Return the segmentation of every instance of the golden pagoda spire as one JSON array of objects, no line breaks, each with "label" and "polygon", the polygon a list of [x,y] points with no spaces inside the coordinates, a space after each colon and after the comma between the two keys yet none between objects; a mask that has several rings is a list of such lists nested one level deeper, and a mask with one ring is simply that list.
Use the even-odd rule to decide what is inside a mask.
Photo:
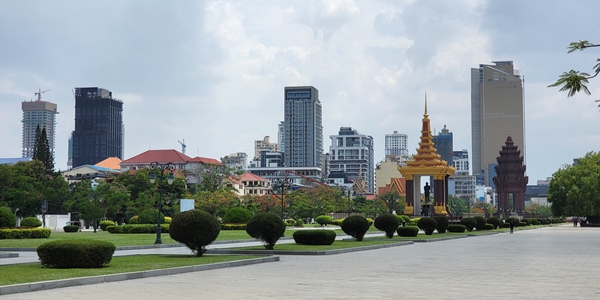
[{"label": "golden pagoda spire", "polygon": [[425,91],[425,105],[424,116],[428,116],[427,107],[427,94]]}]

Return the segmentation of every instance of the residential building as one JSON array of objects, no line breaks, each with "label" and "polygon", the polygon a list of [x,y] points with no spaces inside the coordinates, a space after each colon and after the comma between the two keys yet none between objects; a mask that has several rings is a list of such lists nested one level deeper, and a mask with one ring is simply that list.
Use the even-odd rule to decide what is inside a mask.
[{"label": "residential building", "polygon": [[470,199],[472,202],[475,198],[476,194],[476,180],[475,176],[466,174],[467,175],[453,175],[448,178],[448,193],[455,196]]},{"label": "residential building", "polygon": [[285,152],[285,122],[283,121],[281,121],[279,125],[278,123],[278,137],[279,151],[284,152]]},{"label": "residential building", "polygon": [[276,152],[280,151],[279,145],[276,143],[272,143],[270,142],[270,138],[269,136],[265,136],[262,140],[255,140],[255,154],[254,158],[255,160],[260,159],[260,153],[265,150],[271,152]]},{"label": "residential building", "polygon": [[398,133],[398,131],[393,131],[394,133],[385,135],[385,151],[386,161],[390,156],[390,161],[399,161],[398,157],[406,157],[409,155],[408,146],[408,136],[405,134]]},{"label": "residential building", "polygon": [[496,163],[496,158],[507,137],[511,136],[515,144],[519,146],[525,158],[524,108],[524,98],[523,93],[524,83],[523,78],[519,71],[514,69],[513,61],[496,61],[491,65],[480,64],[478,68],[471,68],[471,112],[472,134],[472,153],[473,175],[477,176],[478,185],[491,186],[490,165]]},{"label": "residential building", "polygon": [[323,140],[322,111],[322,106],[318,94],[318,90],[311,86],[300,86],[296,87],[284,87],[284,143],[285,147],[284,156],[284,163],[286,167],[293,168],[318,168],[320,173],[322,168]]},{"label": "residential building", "polygon": [[460,151],[457,150],[453,151],[452,165],[456,168],[456,170],[455,174],[458,175],[468,175],[470,174],[469,163],[469,159],[468,150],[464,149]]},{"label": "residential building", "polygon": [[246,170],[248,166],[247,155],[245,152],[236,152],[238,153],[233,153],[226,156],[222,158],[222,163],[232,168],[234,168],[240,170]]},{"label": "residential building", "polygon": [[250,195],[257,196],[271,194],[272,186],[270,181],[260,176],[254,174],[250,172],[245,172],[247,173],[242,174],[238,180],[242,183],[244,188],[243,195]]},{"label": "residential building", "polygon": [[362,134],[350,127],[341,127],[339,131],[338,135],[330,135],[331,143],[329,154],[329,168],[331,173],[336,172],[345,172],[350,179],[355,181],[361,176],[365,180],[367,193],[375,194],[375,179],[374,156],[374,143],[372,137]]},{"label": "residential building", "polygon": [[45,128],[49,146],[52,154],[54,156],[55,144],[55,138],[56,116],[58,113],[56,104],[41,100],[41,94],[45,92],[40,89],[38,93],[34,93],[39,97],[34,101],[26,101],[22,102],[23,119],[22,120],[22,157],[33,157],[34,148],[36,137],[36,129],[39,124],[41,130]]},{"label": "residential building", "polygon": [[438,134],[433,136],[434,147],[436,148],[438,154],[440,154],[442,160],[446,161],[448,166],[453,166],[453,134],[446,128],[445,124],[444,127]]},{"label": "residential building", "polygon": [[112,97],[112,92],[106,89],[94,87],[88,87],[84,88],[75,88],[75,129],[72,134],[72,165],[74,168],[82,165],[93,165],[109,157],[116,157],[123,160],[124,139],[123,120],[122,114],[123,108],[123,101]]}]

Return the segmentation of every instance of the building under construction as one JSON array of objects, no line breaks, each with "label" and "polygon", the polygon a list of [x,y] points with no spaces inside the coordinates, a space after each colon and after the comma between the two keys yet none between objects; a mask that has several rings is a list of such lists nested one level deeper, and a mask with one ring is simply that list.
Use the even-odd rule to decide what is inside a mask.
[{"label": "building under construction", "polygon": [[36,138],[36,129],[39,124],[41,130],[45,128],[51,153],[54,155],[55,143],[55,131],[56,123],[57,105],[53,103],[41,100],[41,94],[50,91],[48,90],[42,91],[41,88],[38,92],[34,93],[38,98],[34,101],[26,101],[22,102],[23,119],[22,122],[22,157],[32,157]]}]

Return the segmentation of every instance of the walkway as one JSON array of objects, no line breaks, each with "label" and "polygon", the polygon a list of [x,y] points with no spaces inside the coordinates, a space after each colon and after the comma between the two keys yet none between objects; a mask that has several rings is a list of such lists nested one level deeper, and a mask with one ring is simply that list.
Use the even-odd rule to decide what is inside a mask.
[{"label": "walkway", "polygon": [[575,228],[569,225],[532,230],[518,231],[511,235],[507,233],[429,243],[417,243],[413,245],[327,256],[281,256],[279,262],[116,282],[65,288],[2,296],[2,300],[17,299],[78,299],[91,295],[96,299],[121,299],[125,297],[148,300],[157,299],[373,299],[518,299],[600,299],[600,228]]}]

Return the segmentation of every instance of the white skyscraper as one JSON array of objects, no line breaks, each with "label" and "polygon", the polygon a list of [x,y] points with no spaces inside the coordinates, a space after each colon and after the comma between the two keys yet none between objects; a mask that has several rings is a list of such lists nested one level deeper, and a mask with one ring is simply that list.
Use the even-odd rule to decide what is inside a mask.
[{"label": "white skyscraper", "polygon": [[366,182],[366,188],[369,193],[374,193],[375,182],[374,149],[373,137],[369,136],[360,133],[350,127],[341,127],[339,131],[338,135],[330,135],[331,143],[329,154],[329,168],[330,173],[345,172],[348,178],[355,180],[358,178],[359,173]]}]

